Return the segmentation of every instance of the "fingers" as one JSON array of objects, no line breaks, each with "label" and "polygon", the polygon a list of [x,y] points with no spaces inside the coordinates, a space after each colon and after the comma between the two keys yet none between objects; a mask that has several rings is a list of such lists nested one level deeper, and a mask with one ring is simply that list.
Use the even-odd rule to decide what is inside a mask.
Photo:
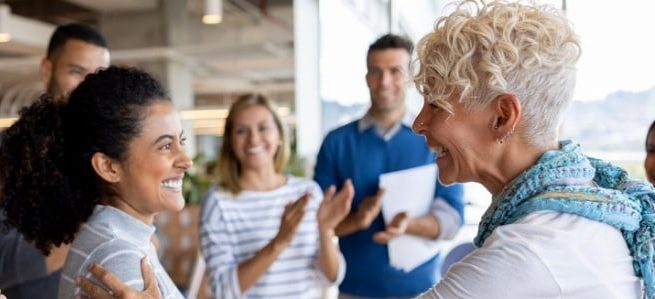
[{"label": "fingers", "polygon": [[94,262],[89,269],[91,273],[113,292],[116,297],[120,297],[120,296],[124,291],[127,287],[120,279],[111,272],[100,265]]},{"label": "fingers", "polygon": [[114,297],[102,288],[96,285],[89,280],[83,277],[76,277],[76,284],[89,295],[90,298],[99,299],[111,299]]},{"label": "fingers", "polygon": [[344,183],[344,184],[340,191],[335,195],[335,199],[346,202],[351,203],[354,196],[354,187],[351,180],[347,179]]},{"label": "fingers", "polygon": [[403,212],[396,214],[392,220],[388,225],[388,227],[400,227],[403,223],[403,222],[407,221],[409,217],[407,213],[406,212]]},{"label": "fingers", "polygon": [[331,200],[335,194],[336,190],[336,188],[334,185],[330,185],[326,191],[325,190],[324,197],[324,201],[327,200]]},{"label": "fingers", "polygon": [[289,225],[291,229],[295,229],[301,221],[304,216],[306,207],[308,203],[311,196],[310,194],[306,194],[294,202],[287,205],[284,212],[283,217],[283,223]]},{"label": "fingers", "polygon": [[394,238],[397,236],[387,231],[383,231],[374,234],[373,237],[374,242],[378,243],[379,244],[386,244]]},{"label": "fingers", "polygon": [[141,261],[141,269],[143,274],[144,284],[144,292],[151,295],[160,294],[160,290],[159,290],[154,271],[150,265],[147,255]]},{"label": "fingers", "polygon": [[311,194],[307,193],[293,203],[289,211],[289,212],[293,219],[300,218],[304,217],[305,210],[309,201],[310,197],[311,199]]},{"label": "fingers", "polygon": [[383,188],[379,188],[375,195],[376,198],[381,199],[385,192],[385,189]]}]

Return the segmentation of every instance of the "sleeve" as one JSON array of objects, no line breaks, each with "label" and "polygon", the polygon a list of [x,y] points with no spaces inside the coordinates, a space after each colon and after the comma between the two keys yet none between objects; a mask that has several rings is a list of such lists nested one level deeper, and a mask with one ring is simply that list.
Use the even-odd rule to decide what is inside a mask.
[{"label": "sleeve", "polygon": [[[315,259],[314,263],[314,267],[316,271],[320,284],[325,287],[337,286],[341,284],[345,276],[346,268],[346,264],[345,259],[339,249],[339,266],[337,276],[335,281],[331,281],[319,270],[318,263],[318,258]],[[335,243],[337,242],[335,239]]]},{"label": "sleeve", "polygon": [[334,162],[339,159],[335,157],[336,151],[332,145],[334,138],[332,132],[325,137],[318,153],[314,173],[314,179],[319,185],[324,192],[331,185],[339,186],[338,183],[340,180],[337,176],[337,167],[338,163]]},{"label": "sleeve", "polygon": [[[17,230],[12,229],[7,231],[0,231],[0,289],[5,289],[47,276],[48,275],[45,262],[45,256],[31,243],[27,242]],[[0,224],[4,219],[0,210]]]},{"label": "sleeve", "polygon": [[215,297],[228,299],[241,297],[241,292],[238,280],[238,262],[235,255],[233,246],[235,246],[225,220],[220,210],[217,195],[213,191],[204,201],[201,209],[200,232],[201,251],[206,263],[211,287]]},{"label": "sleeve", "polygon": [[[117,239],[104,244],[93,251],[87,258],[80,269],[79,275],[88,279],[107,290],[103,283],[96,279],[89,271],[89,267],[91,263],[96,262],[114,274],[128,287],[141,291],[144,289],[144,283],[140,265],[142,258],[147,254],[126,241]],[[74,295],[80,295],[89,296],[82,289],[76,287]]]},{"label": "sleeve", "polygon": [[437,183],[435,194],[435,199],[431,205],[430,212],[437,220],[440,226],[440,233],[437,240],[452,240],[462,226],[464,222],[463,186],[461,184],[457,184],[446,186]]},{"label": "sleeve", "polygon": [[[431,289],[418,297],[420,299],[471,298],[503,299],[524,298],[560,298],[560,288],[549,268],[545,265],[539,256],[526,244],[520,241],[490,236],[484,247],[475,250],[459,262],[453,264],[441,281]],[[516,283],[526,281],[526,277],[534,283]]]}]

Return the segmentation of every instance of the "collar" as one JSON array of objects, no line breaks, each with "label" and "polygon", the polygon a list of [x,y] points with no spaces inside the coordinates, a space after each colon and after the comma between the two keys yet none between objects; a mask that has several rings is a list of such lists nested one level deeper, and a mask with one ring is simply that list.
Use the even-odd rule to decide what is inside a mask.
[{"label": "collar", "polygon": [[111,206],[105,205],[97,205],[94,209],[94,217],[105,223],[118,238],[122,239],[141,247],[149,247],[151,238],[156,228],[152,225],[148,225],[142,222],[121,210]]},{"label": "collar", "polygon": [[357,124],[358,128],[358,132],[361,133],[375,125],[376,133],[386,141],[390,140],[400,129],[403,125],[406,127],[411,129],[414,119],[415,121],[416,116],[407,109],[404,114],[400,121],[393,125],[390,129],[386,130],[377,126],[375,120],[371,114],[370,110],[359,120]]}]

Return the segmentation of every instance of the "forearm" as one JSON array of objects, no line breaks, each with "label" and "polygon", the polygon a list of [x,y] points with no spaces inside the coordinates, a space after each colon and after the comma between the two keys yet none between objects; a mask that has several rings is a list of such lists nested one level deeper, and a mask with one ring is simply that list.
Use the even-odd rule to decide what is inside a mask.
[{"label": "forearm", "polygon": [[263,248],[251,258],[239,264],[237,273],[241,292],[244,292],[255,284],[265,273],[272,264],[279,256],[288,245],[277,241],[276,239],[273,239]]},{"label": "forearm", "polygon": [[407,228],[406,233],[412,235],[421,237],[429,239],[438,239],[440,232],[440,225],[437,219],[432,215],[428,215],[424,216],[410,219]]},{"label": "forearm", "polygon": [[318,256],[318,261],[319,269],[330,282],[335,282],[337,278],[339,271],[339,250],[335,245],[333,241],[334,233],[333,231],[321,231],[319,234],[320,244]]},{"label": "forearm", "polygon": [[344,220],[339,223],[335,229],[335,234],[339,237],[347,236],[358,231],[362,229],[360,221],[357,218],[355,213],[349,213]]}]

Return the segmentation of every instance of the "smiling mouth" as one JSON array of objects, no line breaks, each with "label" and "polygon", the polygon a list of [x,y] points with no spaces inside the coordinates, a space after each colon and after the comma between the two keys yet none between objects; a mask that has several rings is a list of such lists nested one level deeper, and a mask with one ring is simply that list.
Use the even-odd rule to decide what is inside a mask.
[{"label": "smiling mouth", "polygon": [[447,155],[449,152],[445,147],[441,146],[430,146],[430,150],[434,152],[436,154],[437,158],[441,158]]},{"label": "smiling mouth", "polygon": [[255,147],[247,148],[246,151],[247,154],[256,154],[260,153],[264,151],[264,147],[262,146],[259,146]]},{"label": "smiling mouth", "polygon": [[173,190],[178,191],[182,189],[183,179],[181,178],[177,179],[171,179],[163,181],[161,184],[164,188]]}]

